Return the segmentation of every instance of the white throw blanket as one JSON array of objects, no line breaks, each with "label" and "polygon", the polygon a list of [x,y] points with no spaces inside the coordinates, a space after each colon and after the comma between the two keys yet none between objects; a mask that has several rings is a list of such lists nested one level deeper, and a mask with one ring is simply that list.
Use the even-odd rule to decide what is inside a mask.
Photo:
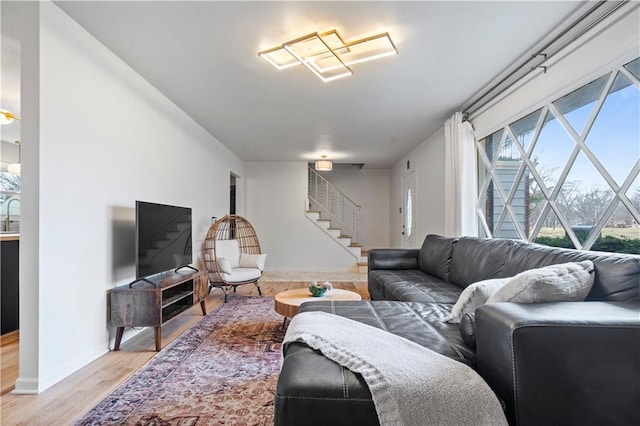
[{"label": "white throw blanket", "polygon": [[470,367],[439,354],[406,339],[377,328],[339,316],[322,312],[305,312],[297,315],[292,319],[285,336],[284,342],[302,341],[309,346],[322,352],[324,356],[352,371],[361,374],[369,387],[381,425],[457,425],[507,425],[506,420],[497,397],[479,375]]}]

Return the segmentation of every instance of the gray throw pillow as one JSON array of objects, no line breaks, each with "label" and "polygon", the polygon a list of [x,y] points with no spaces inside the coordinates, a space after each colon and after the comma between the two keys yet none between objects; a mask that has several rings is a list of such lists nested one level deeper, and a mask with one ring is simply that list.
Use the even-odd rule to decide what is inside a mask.
[{"label": "gray throw pillow", "polygon": [[594,281],[594,265],[590,260],[552,265],[541,268],[525,271],[515,276],[489,298],[486,303],[510,302],[519,303],[536,303],[570,301],[583,301],[589,293]]},{"label": "gray throw pillow", "polygon": [[465,313],[474,313],[476,308],[486,303],[489,298],[497,291],[509,281],[512,277],[507,278],[501,278],[484,280],[474,283],[466,287],[460,295],[451,312],[445,319],[448,323],[459,323]]}]

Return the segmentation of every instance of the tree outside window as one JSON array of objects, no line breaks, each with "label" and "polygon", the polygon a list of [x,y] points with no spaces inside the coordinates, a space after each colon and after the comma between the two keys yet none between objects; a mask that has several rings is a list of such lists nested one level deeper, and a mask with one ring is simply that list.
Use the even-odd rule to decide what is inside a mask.
[{"label": "tree outside window", "polygon": [[518,238],[554,246],[617,252],[640,253],[640,57],[521,118],[478,142],[481,183],[478,202],[478,216],[484,236],[499,238]]}]

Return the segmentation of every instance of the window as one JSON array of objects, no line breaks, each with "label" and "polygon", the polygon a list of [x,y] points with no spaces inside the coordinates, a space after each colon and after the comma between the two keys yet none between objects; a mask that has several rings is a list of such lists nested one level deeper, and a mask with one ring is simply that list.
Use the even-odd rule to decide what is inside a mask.
[{"label": "window", "polygon": [[554,246],[640,254],[640,57],[614,70],[506,126],[478,142],[480,185],[478,211],[481,233],[485,236],[497,238],[518,238]]},{"label": "window", "polygon": [[407,188],[406,211],[406,229],[407,237],[411,237],[412,233],[413,215],[413,209],[412,198],[411,187]]},{"label": "window", "polygon": [[0,233],[18,233],[20,222],[20,177],[11,173],[5,172],[0,172]]}]

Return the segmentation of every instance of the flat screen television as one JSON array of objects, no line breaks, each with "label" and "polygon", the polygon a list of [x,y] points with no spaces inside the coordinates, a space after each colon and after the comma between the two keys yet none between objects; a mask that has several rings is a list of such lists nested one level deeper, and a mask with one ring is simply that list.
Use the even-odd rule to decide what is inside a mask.
[{"label": "flat screen television", "polygon": [[136,278],[143,278],[192,264],[192,233],[191,208],[136,201]]}]

